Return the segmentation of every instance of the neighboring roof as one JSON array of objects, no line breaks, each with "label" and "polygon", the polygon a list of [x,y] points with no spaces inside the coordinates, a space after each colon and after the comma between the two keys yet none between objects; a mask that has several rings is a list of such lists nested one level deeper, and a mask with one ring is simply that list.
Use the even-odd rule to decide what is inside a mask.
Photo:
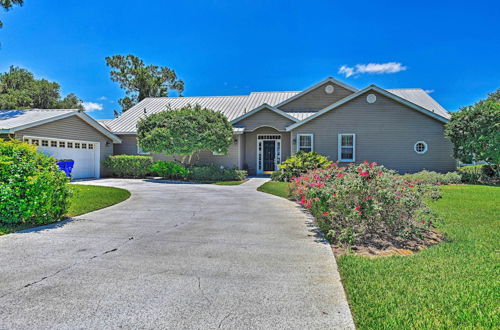
[{"label": "neighboring roof", "polygon": [[37,126],[72,116],[77,116],[103,134],[111,139],[116,143],[121,143],[121,139],[109,131],[87,114],[76,109],[34,109],[30,110],[0,110],[0,133],[11,133],[32,127]]},{"label": "neighboring roof", "polygon": [[425,114],[444,123],[448,122],[448,119],[430,110],[424,108],[414,103],[402,98],[375,85],[371,85],[361,90],[344,98],[337,102],[323,109],[301,121],[295,124],[290,125],[285,130],[290,131],[308,122],[313,119],[318,117],[344,104],[365,93],[369,91],[375,91],[409,107]]},{"label": "neighboring roof", "polygon": [[449,119],[452,115],[446,110],[425,91],[420,88],[408,88],[406,89],[385,89],[389,92],[418,105],[423,108],[430,110],[439,115],[445,118]]},{"label": "neighboring roof", "polygon": [[233,96],[195,97],[172,97],[146,98],[125,112],[119,117],[109,122],[106,122],[106,126],[113,132],[120,134],[135,133],[137,121],[144,115],[144,108],[147,114],[157,113],[166,110],[168,105],[172,109],[178,109],[189,104],[194,105],[196,104],[222,113],[231,121],[260,106],[265,103],[272,106],[298,93],[299,92],[255,92],[248,95]]},{"label": "neighboring roof", "polygon": [[264,109],[267,109],[272,111],[277,114],[289,119],[294,122],[298,122],[299,120],[298,119],[283,111],[276,108],[265,103],[260,106],[256,108],[251,111],[246,113],[231,121],[232,125]]}]

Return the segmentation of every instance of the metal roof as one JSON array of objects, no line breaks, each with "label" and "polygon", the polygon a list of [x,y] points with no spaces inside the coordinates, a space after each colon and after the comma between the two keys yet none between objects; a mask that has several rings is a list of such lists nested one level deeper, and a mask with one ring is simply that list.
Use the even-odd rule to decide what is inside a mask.
[{"label": "metal roof", "polygon": [[451,118],[451,114],[446,110],[438,103],[426,92],[420,88],[406,88],[404,89],[386,89],[386,91],[396,95],[421,107],[429,110],[447,119]]},{"label": "metal roof", "polygon": [[248,95],[232,96],[180,97],[170,97],[146,98],[125,112],[119,117],[109,122],[105,122],[106,126],[116,133],[132,133],[136,132],[136,122],[143,116],[167,110],[169,106],[172,109],[178,109],[189,104],[194,105],[198,104],[203,107],[222,112],[230,121],[252,110],[265,103],[272,106],[298,93],[299,92],[255,92]]},{"label": "metal roof", "polygon": [[14,129],[30,124],[38,122],[43,122],[54,118],[73,113],[79,111],[75,109],[46,109],[42,110],[38,109],[32,110],[0,110],[0,130],[9,130]]},{"label": "metal roof", "polygon": [[[221,112],[231,121],[265,104],[272,106],[282,104],[286,101],[303,92],[297,91],[283,91],[279,92],[253,92],[248,95],[228,96],[181,97],[169,97],[147,98],[143,100],[125,112],[119,117],[113,120],[101,121],[102,124],[113,132],[119,134],[121,133],[126,134],[135,133],[137,121],[143,116],[164,111],[168,109],[178,109],[188,105],[199,105],[206,108]],[[446,119],[450,119],[450,113],[440,105],[426,92],[422,89],[418,88],[412,88],[410,89],[387,89],[386,91],[428,110]],[[305,109],[302,111],[287,111],[286,113],[301,121],[318,112]]]}]

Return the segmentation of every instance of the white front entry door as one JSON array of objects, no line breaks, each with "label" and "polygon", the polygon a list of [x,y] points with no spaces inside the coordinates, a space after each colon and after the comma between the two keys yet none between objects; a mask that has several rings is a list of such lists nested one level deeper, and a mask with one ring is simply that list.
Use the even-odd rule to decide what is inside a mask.
[{"label": "white front entry door", "polygon": [[72,140],[51,139],[40,137],[34,137],[26,138],[25,136],[25,141],[38,146],[38,152],[51,156],[58,160],[65,159],[70,159],[74,161],[74,166],[72,172],[71,171],[72,178],[78,179],[85,178],[94,178],[99,177],[99,142],[91,142]]}]

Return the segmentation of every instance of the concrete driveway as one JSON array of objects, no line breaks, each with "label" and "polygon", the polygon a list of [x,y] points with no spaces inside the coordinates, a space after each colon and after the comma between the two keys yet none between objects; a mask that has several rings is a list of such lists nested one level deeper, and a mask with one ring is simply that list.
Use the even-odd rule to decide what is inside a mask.
[{"label": "concrete driveway", "polygon": [[38,329],[129,328],[200,329],[349,329],[354,327],[331,249],[319,236],[304,213],[294,203],[255,190],[265,179],[253,179],[241,186],[226,186],[187,184],[173,184],[135,180],[106,179],[83,183],[127,188],[133,196],[123,203],[81,216],[65,224],[25,233],[17,233],[0,237],[0,328]]}]

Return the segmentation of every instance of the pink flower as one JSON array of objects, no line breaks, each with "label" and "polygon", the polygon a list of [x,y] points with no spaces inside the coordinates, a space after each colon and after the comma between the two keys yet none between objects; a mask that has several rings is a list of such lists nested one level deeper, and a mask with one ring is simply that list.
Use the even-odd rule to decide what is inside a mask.
[{"label": "pink flower", "polygon": [[328,216],[329,214],[329,212],[323,212],[323,215]]},{"label": "pink flower", "polygon": [[333,197],[337,197],[337,194],[335,193],[332,194]]},{"label": "pink flower", "polygon": [[369,177],[369,173],[367,172],[362,172],[360,173],[359,174],[359,175],[365,177]]},{"label": "pink flower", "polygon": [[317,201],[321,200],[317,197],[316,197],[312,200]]},{"label": "pink flower", "polygon": [[379,177],[382,176],[383,173],[382,172],[378,172],[378,175]]},{"label": "pink flower", "polygon": [[311,207],[311,201],[307,201],[306,206],[306,208],[310,209]]},{"label": "pink flower", "polygon": [[364,201],[367,201],[373,199],[373,196],[370,195],[366,197],[365,196]]},{"label": "pink flower", "polygon": [[361,207],[361,205],[357,205],[355,209],[357,211],[359,211]]},{"label": "pink flower", "polygon": [[376,162],[372,162],[369,166],[371,170],[376,164],[377,166],[377,163]]},{"label": "pink flower", "polygon": [[408,185],[409,188],[413,188],[415,186],[411,184]]},{"label": "pink flower", "polygon": [[338,175],[337,173],[337,178],[341,178],[345,175],[343,173],[339,173]]}]

